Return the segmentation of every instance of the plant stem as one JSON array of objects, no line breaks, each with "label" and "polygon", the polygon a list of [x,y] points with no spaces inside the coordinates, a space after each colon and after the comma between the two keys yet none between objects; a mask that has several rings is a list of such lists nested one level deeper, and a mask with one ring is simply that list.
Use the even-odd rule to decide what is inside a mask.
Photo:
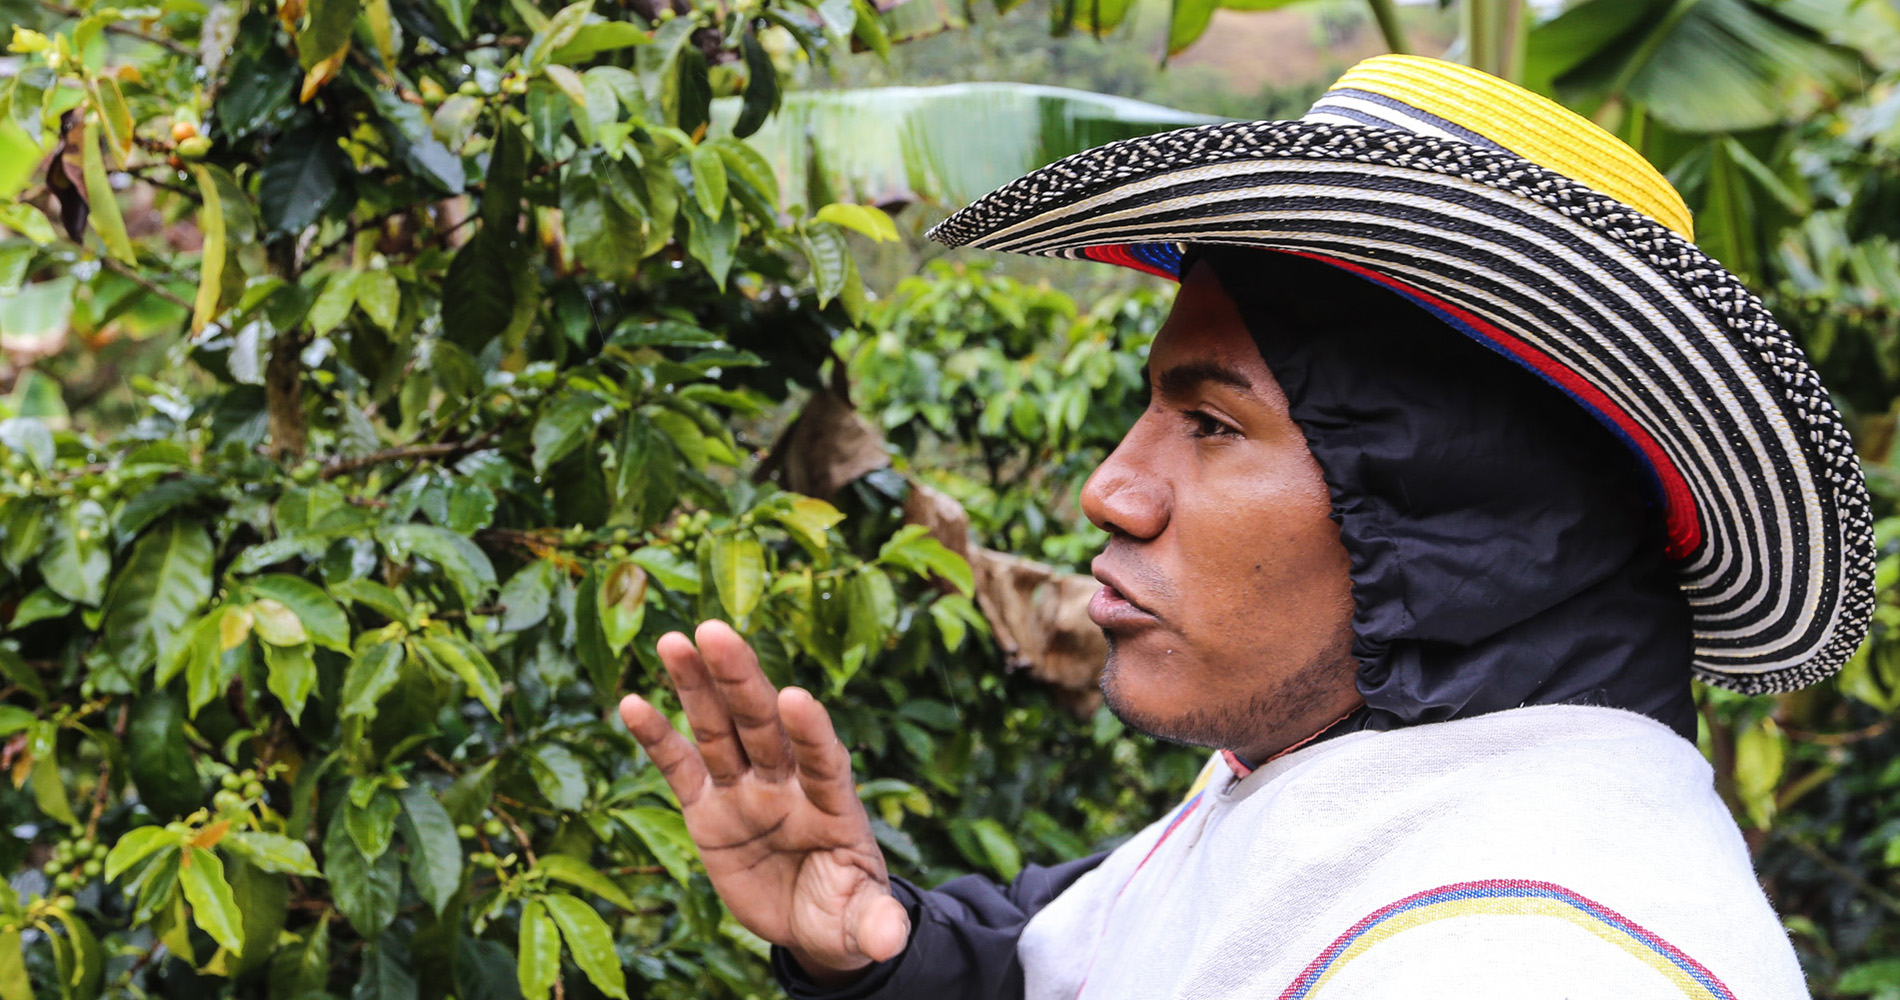
[{"label": "plant stem", "polygon": [[1389,50],[1396,54],[1408,54],[1411,50],[1409,46],[1393,0],[1368,0],[1371,11]]},{"label": "plant stem", "polygon": [[1465,42],[1471,66],[1506,80],[1517,81],[1522,77],[1525,52],[1526,32],[1524,0],[1465,0]]},{"label": "plant stem", "polygon": [[102,256],[100,260],[107,269],[137,284],[148,292],[189,312],[193,307],[191,303],[114,258]]},{"label": "plant stem", "polygon": [[[103,27],[105,32],[135,39],[164,48],[174,54],[195,60],[199,58],[199,53],[192,48],[169,38],[146,34],[135,29],[119,24],[107,24]],[[47,11],[64,17],[83,18],[87,16],[87,12],[60,4],[41,0],[40,7]]]}]

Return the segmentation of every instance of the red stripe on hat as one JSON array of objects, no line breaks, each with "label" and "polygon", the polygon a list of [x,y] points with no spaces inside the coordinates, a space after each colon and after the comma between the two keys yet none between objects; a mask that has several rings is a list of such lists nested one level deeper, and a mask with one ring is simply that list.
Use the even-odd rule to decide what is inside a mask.
[{"label": "red stripe on hat", "polygon": [[1136,258],[1131,252],[1128,245],[1096,245],[1082,248],[1082,253],[1090,260],[1124,266],[1173,281],[1179,281],[1179,275]]},{"label": "red stripe on hat", "polygon": [[1683,476],[1652,435],[1603,392],[1570,367],[1463,308],[1429,294],[1388,275],[1346,261],[1303,251],[1279,251],[1316,260],[1359,274],[1455,318],[1502,351],[1558,385],[1596,413],[1608,419],[1636,445],[1659,480],[1664,498],[1667,543],[1665,553],[1671,559],[1685,559],[1703,543],[1694,497]]}]

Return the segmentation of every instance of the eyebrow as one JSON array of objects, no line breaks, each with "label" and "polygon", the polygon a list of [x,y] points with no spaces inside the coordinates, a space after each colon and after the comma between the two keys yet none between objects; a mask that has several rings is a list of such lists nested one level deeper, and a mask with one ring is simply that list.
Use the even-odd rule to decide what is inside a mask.
[{"label": "eyebrow", "polygon": [[[1227,386],[1249,394],[1255,393],[1254,383],[1244,372],[1216,361],[1202,360],[1186,363],[1168,368],[1155,380],[1162,396],[1177,397],[1190,394],[1204,383],[1211,382]],[[1148,381],[1149,368],[1144,365],[1142,371],[1144,384]]]}]

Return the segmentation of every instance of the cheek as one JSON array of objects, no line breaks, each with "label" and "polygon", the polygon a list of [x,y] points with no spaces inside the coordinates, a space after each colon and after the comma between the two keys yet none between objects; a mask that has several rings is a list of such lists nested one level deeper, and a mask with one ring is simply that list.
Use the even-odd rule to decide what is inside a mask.
[{"label": "cheek", "polygon": [[1300,454],[1257,463],[1227,489],[1209,489],[1194,513],[1177,509],[1188,553],[1190,590],[1200,590],[1212,625],[1230,632],[1237,630],[1264,636],[1332,627],[1343,603],[1350,608],[1349,563],[1335,523],[1330,519],[1330,499],[1316,464],[1303,449]]}]

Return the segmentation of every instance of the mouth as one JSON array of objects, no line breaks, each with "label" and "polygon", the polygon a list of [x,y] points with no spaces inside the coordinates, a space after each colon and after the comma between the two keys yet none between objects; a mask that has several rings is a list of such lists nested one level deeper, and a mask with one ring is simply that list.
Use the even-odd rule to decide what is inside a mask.
[{"label": "mouth", "polygon": [[1097,626],[1106,630],[1155,624],[1159,621],[1156,615],[1125,594],[1116,574],[1098,563],[1092,567],[1094,577],[1104,586],[1092,596],[1088,606],[1089,617]]}]

